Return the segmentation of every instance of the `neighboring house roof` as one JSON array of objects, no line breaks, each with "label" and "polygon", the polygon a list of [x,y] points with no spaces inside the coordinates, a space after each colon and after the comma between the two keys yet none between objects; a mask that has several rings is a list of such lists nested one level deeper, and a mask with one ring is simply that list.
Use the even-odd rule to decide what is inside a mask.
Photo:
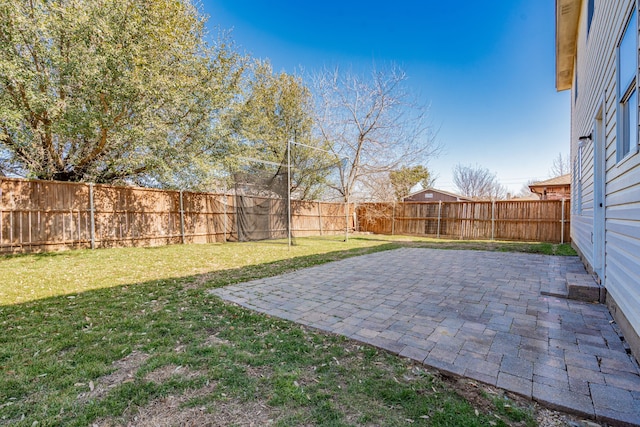
[{"label": "neighboring house roof", "polygon": [[539,194],[542,200],[558,200],[568,198],[570,198],[571,178],[570,174],[559,176],[543,181],[535,182],[529,185],[529,188],[532,193]]},{"label": "neighboring house roof", "polygon": [[571,174],[566,174],[543,181],[535,182],[529,185],[529,187],[540,187],[545,186],[545,187],[571,185]]},{"label": "neighboring house roof", "polygon": [[419,191],[417,191],[406,196],[404,199],[410,198],[423,193],[432,192],[438,193],[459,199],[461,201],[472,201],[472,199],[461,195],[429,187],[430,188],[423,189]]},{"label": "neighboring house roof", "polygon": [[573,83],[573,70],[577,48],[577,42],[578,26],[582,2],[582,0],[556,0],[556,89],[559,91],[570,89]]}]

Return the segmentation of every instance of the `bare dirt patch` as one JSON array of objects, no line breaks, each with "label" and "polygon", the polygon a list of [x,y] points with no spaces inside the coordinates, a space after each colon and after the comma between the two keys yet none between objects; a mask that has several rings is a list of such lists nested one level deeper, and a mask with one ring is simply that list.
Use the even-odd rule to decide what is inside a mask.
[{"label": "bare dirt patch", "polygon": [[213,273],[202,273],[195,276],[194,280],[183,282],[182,290],[186,291],[200,289],[209,282],[215,277]]},{"label": "bare dirt patch", "polygon": [[133,382],[135,374],[140,367],[150,356],[142,352],[134,351],[122,359],[112,362],[116,370],[110,374],[99,378],[96,382],[90,381],[86,384],[82,383],[76,385],[80,387],[88,387],[89,391],[81,393],[77,398],[82,402],[95,399],[99,399],[105,396],[109,390],[119,385],[129,382]]},{"label": "bare dirt patch", "polygon": [[273,370],[272,366],[246,366],[246,373],[249,377],[256,378],[268,378],[272,376]]},{"label": "bare dirt patch", "polygon": [[196,371],[192,371],[187,367],[170,364],[161,367],[149,373],[143,378],[147,381],[152,382],[156,384],[161,384],[168,380],[172,377],[177,375],[184,379],[192,379],[200,376],[203,374]]},{"label": "bare dirt patch", "polygon": [[229,345],[230,343],[228,340],[222,339],[217,336],[217,334],[213,335],[209,335],[205,341],[204,341],[203,345],[207,347],[212,347],[220,345]]},{"label": "bare dirt patch", "polygon": [[230,425],[248,427],[255,427],[269,425],[280,415],[277,411],[260,401],[243,402],[232,400],[219,400],[213,405],[209,406],[203,405],[192,407],[188,406],[189,400],[204,396],[214,391],[215,383],[201,389],[190,391],[178,396],[170,396],[152,401],[148,405],[138,408],[133,408],[120,419],[104,419],[94,423],[92,427],[113,427],[117,426],[156,427],[183,426],[202,426],[221,427]]},{"label": "bare dirt patch", "polygon": [[[216,391],[217,383],[208,383],[204,387],[179,394],[156,399],[141,407],[131,407],[122,416],[103,419],[94,422],[91,427],[136,426],[142,427],[195,425],[202,426],[224,426],[233,425],[245,427],[266,426],[274,423],[283,415],[280,409],[270,406],[262,399],[247,401],[223,397],[210,400],[205,397]],[[444,374],[424,366],[411,363],[403,376],[403,380],[411,381],[429,373],[435,375],[448,388],[454,390],[463,397],[477,410],[486,414],[496,414],[496,425],[501,420],[507,425],[515,427],[526,426],[526,421],[518,422],[496,412],[496,399],[501,399],[505,405],[523,409],[530,408],[539,427],[591,427],[599,425],[561,412],[547,409],[530,400],[472,380]],[[98,380],[92,391],[82,394],[83,399],[99,398],[105,395],[110,388],[133,379],[136,371],[150,357],[144,353],[135,352],[113,364],[118,368],[115,372]],[[186,379],[195,378],[203,374],[186,367],[170,364],[156,369],[145,376],[144,380],[160,384],[176,376]],[[247,365],[247,374],[252,377],[259,378],[269,377],[274,369],[270,366],[251,367]],[[358,425],[358,414],[336,403],[345,417],[346,422]],[[302,387],[314,381],[314,369],[302,375],[298,380]],[[354,343],[345,343],[346,354],[356,352],[361,347]],[[211,345],[219,344],[221,340],[214,335],[210,335]],[[349,364],[349,356],[336,360],[336,363]],[[195,405],[192,400],[204,398]]]}]

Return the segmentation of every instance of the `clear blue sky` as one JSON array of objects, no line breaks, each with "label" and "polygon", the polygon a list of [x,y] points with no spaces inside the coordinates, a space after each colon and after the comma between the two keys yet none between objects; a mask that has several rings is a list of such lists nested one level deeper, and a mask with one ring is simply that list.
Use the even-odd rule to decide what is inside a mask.
[{"label": "clear blue sky", "polygon": [[554,158],[569,151],[569,94],[555,92],[554,0],[464,0],[460,1],[432,0],[364,1],[352,0],[312,2],[281,0],[202,0],[202,9],[209,17],[208,26],[213,34],[217,27],[231,30],[231,36],[240,50],[258,58],[269,59],[276,71],[296,72],[302,69],[310,71],[337,66],[358,69],[370,69],[373,63],[395,62],[407,72],[410,86],[426,103],[430,103],[433,123],[440,128],[438,138],[445,151],[427,165],[438,177],[436,187],[453,191],[452,168],[457,163],[479,165],[497,174],[499,180],[513,192],[518,192],[526,180],[547,178]]}]

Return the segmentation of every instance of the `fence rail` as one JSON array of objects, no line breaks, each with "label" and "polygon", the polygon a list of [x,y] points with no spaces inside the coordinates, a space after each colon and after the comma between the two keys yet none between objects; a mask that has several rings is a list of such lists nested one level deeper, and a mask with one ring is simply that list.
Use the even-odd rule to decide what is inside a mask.
[{"label": "fence rail", "polygon": [[569,242],[570,236],[570,202],[566,200],[558,201],[513,201],[437,202],[371,203],[359,205],[357,211],[360,230],[380,234],[396,234],[413,235],[470,240],[477,239],[535,241],[559,243]]},{"label": "fence rail", "polygon": [[[184,243],[203,243],[244,240],[242,232],[238,236],[238,197],[231,195],[77,183],[0,178],[0,253],[43,251],[71,248],[99,248],[119,246],[149,246]],[[344,234],[347,216],[350,222],[349,227],[354,228],[352,216],[345,215],[345,203],[336,203],[292,201],[292,233],[296,236]],[[267,209],[250,209],[243,214],[252,225],[252,235],[265,239],[287,236],[286,221],[277,220],[275,212],[286,208],[286,200],[242,196],[243,207],[268,205]]]}]

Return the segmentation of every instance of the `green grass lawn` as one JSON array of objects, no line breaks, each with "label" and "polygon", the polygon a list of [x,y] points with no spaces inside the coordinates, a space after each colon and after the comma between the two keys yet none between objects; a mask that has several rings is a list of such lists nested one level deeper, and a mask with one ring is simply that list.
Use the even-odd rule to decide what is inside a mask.
[{"label": "green grass lawn", "polygon": [[525,251],[543,253],[564,253],[567,248],[557,245],[436,241],[425,239],[371,236],[362,236],[343,242],[338,239],[299,239],[290,251],[284,242],[241,243],[112,249],[0,257],[0,425],[152,425],[163,422],[169,425],[249,425],[348,425],[535,425],[531,407],[508,404],[505,412],[503,396],[460,395],[455,386],[417,365],[374,348],[230,305],[207,293],[208,289],[357,255],[408,246]]}]

